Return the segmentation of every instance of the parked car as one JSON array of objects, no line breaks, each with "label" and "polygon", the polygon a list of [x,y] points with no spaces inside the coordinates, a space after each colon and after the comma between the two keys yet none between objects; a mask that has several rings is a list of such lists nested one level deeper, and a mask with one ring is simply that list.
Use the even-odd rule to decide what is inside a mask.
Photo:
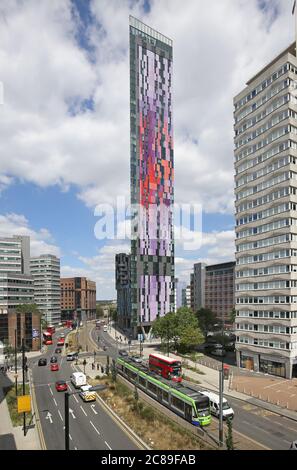
[{"label": "parked car", "polygon": [[57,371],[59,370],[59,366],[58,363],[52,363],[50,369],[51,367],[51,371]]},{"label": "parked car", "polygon": [[142,363],[142,358],[140,356],[134,355],[136,356],[132,356],[131,358],[133,362],[138,363]]},{"label": "parked car", "polygon": [[214,349],[210,351],[210,354],[214,356],[223,357],[226,355],[226,352],[224,348],[220,347],[221,348],[214,348]]},{"label": "parked car", "polygon": [[60,348],[56,348],[55,351],[56,354],[58,354],[62,353],[62,349]]},{"label": "parked car", "polygon": [[38,366],[46,366],[47,364],[47,359],[45,358],[40,358],[38,362]]},{"label": "parked car", "polygon": [[76,352],[71,353],[67,354],[66,359],[66,361],[73,361],[78,357],[78,353]]},{"label": "parked car", "polygon": [[57,363],[57,357],[56,356],[52,356],[50,360],[51,363]]},{"label": "parked car", "polygon": [[57,391],[67,391],[68,387],[66,381],[60,380],[62,381],[58,381],[55,383],[55,387]]},{"label": "parked car", "polygon": [[119,353],[120,356],[127,357],[128,356],[128,352],[125,350],[120,350]]}]

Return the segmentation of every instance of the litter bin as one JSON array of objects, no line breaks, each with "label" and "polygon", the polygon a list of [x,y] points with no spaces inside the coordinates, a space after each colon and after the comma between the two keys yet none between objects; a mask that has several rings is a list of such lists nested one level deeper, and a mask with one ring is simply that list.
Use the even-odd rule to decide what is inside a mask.
[{"label": "litter bin", "polygon": [[224,364],[223,369],[224,380],[228,380],[229,378],[229,372],[230,370],[229,365]]}]

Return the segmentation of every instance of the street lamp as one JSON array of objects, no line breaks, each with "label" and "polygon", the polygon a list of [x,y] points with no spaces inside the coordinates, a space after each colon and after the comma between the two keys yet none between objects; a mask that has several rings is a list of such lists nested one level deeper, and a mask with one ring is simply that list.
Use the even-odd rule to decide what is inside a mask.
[{"label": "street lamp", "polygon": [[[65,450],[70,450],[69,447],[69,397],[72,395],[79,394],[80,392],[81,391],[77,391],[75,392],[65,392],[64,399],[64,410],[65,430]],[[89,391],[101,391],[107,388],[106,387],[105,385],[97,385],[95,386],[91,387],[90,386]]]}]

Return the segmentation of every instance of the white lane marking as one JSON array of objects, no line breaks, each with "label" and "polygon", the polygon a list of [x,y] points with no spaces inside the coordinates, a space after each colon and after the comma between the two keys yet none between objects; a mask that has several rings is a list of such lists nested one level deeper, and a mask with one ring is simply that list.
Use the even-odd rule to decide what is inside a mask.
[{"label": "white lane marking", "polygon": [[58,413],[62,421],[63,421],[63,418],[61,414],[59,409],[58,408]]},{"label": "white lane marking", "polygon": [[110,450],[112,450],[112,449],[106,441],[105,442],[105,443]]},{"label": "white lane marking", "polygon": [[72,392],[72,387],[71,389],[70,383],[68,386],[70,391]]},{"label": "white lane marking", "polygon": [[55,398],[53,398],[55,405],[58,406],[56,401]]},{"label": "white lane marking", "polygon": [[94,404],[92,405],[91,406],[91,407],[93,411],[97,416],[98,412],[94,409],[96,405]]},{"label": "white lane marking", "polygon": [[76,396],[74,394],[73,397],[76,401],[78,403],[79,402]]},{"label": "white lane marking", "polygon": [[98,434],[99,436],[100,434],[100,433],[97,428],[96,428],[92,422],[91,420],[90,423]]},{"label": "white lane marking", "polygon": [[48,412],[46,418],[47,419],[49,419],[51,424],[53,423],[52,416],[50,412]]},{"label": "white lane marking", "polygon": [[69,437],[72,441],[73,440],[71,435],[69,433]]},{"label": "white lane marking", "polygon": [[70,407],[69,411],[72,416],[73,419],[77,419],[76,418],[72,409]]},{"label": "white lane marking", "polygon": [[80,405],[81,410],[82,410],[85,415],[86,417],[87,415],[87,414],[82,406]]},{"label": "white lane marking", "polygon": [[51,388],[49,384],[49,389],[52,396],[53,396],[53,393]]},{"label": "white lane marking", "polygon": [[78,450],[76,446],[73,448],[76,450]]}]

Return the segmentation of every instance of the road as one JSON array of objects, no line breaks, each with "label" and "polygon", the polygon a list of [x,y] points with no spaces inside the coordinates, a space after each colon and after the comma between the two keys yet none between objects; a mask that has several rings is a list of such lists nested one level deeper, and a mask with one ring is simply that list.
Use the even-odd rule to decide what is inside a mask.
[{"label": "road", "polygon": [[[119,426],[98,402],[85,403],[78,395],[74,395],[69,398],[70,414],[69,418],[70,432],[70,450],[106,450],[110,449],[117,450],[134,450],[139,449],[134,442]],[[75,390],[69,379],[73,371],[72,363],[66,361],[65,357],[57,354],[60,370],[55,372],[50,371],[50,358],[54,353],[56,340],[53,346],[48,346],[48,352],[42,356],[47,358],[48,366],[38,366],[38,358],[30,361],[38,408],[43,432],[47,448],[50,450],[56,449],[61,450],[65,448],[64,419],[64,392],[57,392],[55,388],[55,382],[58,380],[66,380],[68,384],[68,388],[70,392]]]},{"label": "road", "polygon": [[[289,449],[291,442],[297,439],[297,422],[277,414],[240,400],[233,398],[227,398],[235,413],[233,423],[234,430],[272,450],[285,450]],[[98,335],[100,338],[100,344],[104,343],[107,347],[106,353],[112,357],[116,357],[117,353],[115,340],[106,333],[101,330],[98,331],[93,329],[91,333],[91,337],[98,345]],[[202,390],[202,387],[195,385],[191,382],[183,381],[193,388]],[[214,416],[213,421],[219,421]],[[129,349],[127,345],[125,349]]]}]

